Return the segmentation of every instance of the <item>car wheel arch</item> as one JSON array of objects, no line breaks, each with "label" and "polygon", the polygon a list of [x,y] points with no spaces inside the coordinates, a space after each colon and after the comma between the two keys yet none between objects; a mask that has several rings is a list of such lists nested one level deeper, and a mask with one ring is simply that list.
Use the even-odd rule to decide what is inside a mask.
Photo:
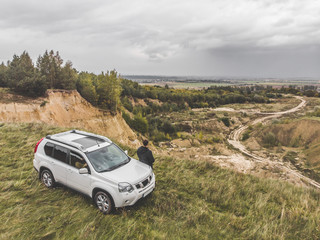
[{"label": "car wheel arch", "polygon": [[[51,170],[45,167],[43,167],[39,169],[39,174],[40,180],[47,186],[45,187],[52,188],[55,186],[55,180],[54,175],[53,175]],[[45,179],[44,177],[44,173],[45,174],[47,175]],[[48,180],[51,178],[50,183],[49,182]],[[47,184],[49,183],[49,185]],[[49,176],[49,179],[48,178]]]},{"label": "car wheel arch", "polygon": [[101,192],[105,192],[110,198],[114,206],[115,206],[115,204],[114,200],[112,196],[107,190],[97,187],[92,190],[92,195],[91,197],[93,201],[94,199],[96,194],[101,191]]},{"label": "car wheel arch", "polygon": [[41,173],[45,170],[46,170],[50,171],[53,177],[54,177],[51,170],[48,168],[44,166],[41,166],[39,169],[39,179],[41,179]]}]

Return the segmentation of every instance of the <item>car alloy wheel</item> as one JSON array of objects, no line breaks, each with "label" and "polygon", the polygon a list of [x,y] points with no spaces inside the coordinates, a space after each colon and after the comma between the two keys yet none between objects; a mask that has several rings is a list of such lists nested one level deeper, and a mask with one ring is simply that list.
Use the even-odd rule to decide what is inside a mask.
[{"label": "car alloy wheel", "polygon": [[54,185],[54,179],[51,172],[48,170],[43,170],[41,174],[41,179],[45,186],[49,188],[52,188]]},{"label": "car alloy wheel", "polygon": [[95,202],[100,211],[104,213],[105,214],[107,214],[111,212],[113,208],[113,204],[109,196],[104,192],[98,192],[95,196]]}]

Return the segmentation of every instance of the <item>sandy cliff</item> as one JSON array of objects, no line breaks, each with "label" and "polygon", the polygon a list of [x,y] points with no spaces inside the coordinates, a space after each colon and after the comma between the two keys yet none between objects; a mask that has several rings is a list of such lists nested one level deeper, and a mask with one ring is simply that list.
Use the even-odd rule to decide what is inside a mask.
[{"label": "sandy cliff", "polygon": [[140,146],[136,135],[126,123],[120,114],[114,116],[104,111],[98,109],[94,107],[84,99],[80,95],[77,91],[67,91],[51,90],[47,92],[47,97],[33,100],[13,102],[0,102],[0,121],[5,122],[40,122],[64,127],[79,128],[96,133],[104,135],[121,143],[134,147]]}]

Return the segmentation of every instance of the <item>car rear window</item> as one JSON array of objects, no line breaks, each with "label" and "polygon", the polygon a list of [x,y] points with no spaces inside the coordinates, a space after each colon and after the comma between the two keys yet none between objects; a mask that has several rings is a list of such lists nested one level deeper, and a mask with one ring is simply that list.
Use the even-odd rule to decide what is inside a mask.
[{"label": "car rear window", "polygon": [[56,145],[55,144],[53,157],[58,160],[63,162],[68,163],[67,157],[68,153],[68,150],[66,148]]},{"label": "car rear window", "polygon": [[52,156],[53,148],[54,148],[54,144],[53,144],[49,142],[47,142],[44,147],[45,154],[49,156]]}]

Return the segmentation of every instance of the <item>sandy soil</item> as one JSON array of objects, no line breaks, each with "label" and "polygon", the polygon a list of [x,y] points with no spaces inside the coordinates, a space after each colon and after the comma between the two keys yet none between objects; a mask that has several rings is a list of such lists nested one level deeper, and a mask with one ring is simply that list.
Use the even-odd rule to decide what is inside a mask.
[{"label": "sandy soil", "polygon": [[130,128],[119,114],[114,116],[104,111],[102,111],[94,107],[84,99],[80,95],[77,91],[58,91],[48,91],[48,97],[26,102],[18,102],[0,103],[0,121],[5,122],[34,122],[45,123],[64,127],[85,129],[89,131],[104,135],[121,143],[128,145],[132,147],[136,147],[140,145],[136,135]]},{"label": "sandy soil", "polygon": [[[249,125],[254,125],[271,119],[278,118],[286,114],[298,111],[305,107],[306,101],[300,97],[296,97],[301,101],[298,105],[286,111],[267,113],[262,113],[258,111],[250,109],[241,109],[237,110],[225,108],[214,109],[214,111],[220,111],[256,113],[260,116],[253,121],[249,122],[245,125],[241,125],[234,130],[230,133],[228,141],[233,148],[233,149],[228,148],[225,144],[203,145],[196,146],[189,140],[176,139],[160,147],[157,151],[160,154],[182,159],[204,160],[213,162],[222,167],[232,169],[241,173],[250,174],[257,176],[284,180],[300,186],[312,186],[320,188],[320,184],[304,176],[293,166],[287,162],[283,162],[274,156],[270,156],[268,152],[263,152],[256,140],[248,144],[248,148],[241,143],[240,138]],[[208,124],[213,126],[205,126],[206,129],[214,132],[217,123],[214,123],[209,121]],[[221,127],[220,130],[225,128]]]},{"label": "sandy soil", "polygon": [[[320,184],[313,180],[301,174],[293,165],[289,163],[285,163],[279,159],[272,159],[265,156],[261,156],[254,153],[249,150],[241,143],[240,138],[242,134],[248,127],[248,125],[244,126],[241,126],[231,133],[229,137],[228,141],[233,147],[237,149],[245,155],[249,159],[253,162],[254,168],[262,170],[266,169],[269,172],[262,171],[263,175],[264,174],[270,175],[270,173],[275,172],[277,177],[279,176],[284,179],[290,182],[301,185],[312,185],[313,187],[320,188]],[[293,108],[286,111],[271,113],[263,113],[269,116],[262,117],[255,120],[250,124],[253,125],[260,123],[273,118],[278,118],[286,114],[295,112],[301,109],[306,106],[306,101],[301,97],[296,97],[301,100],[299,105]]]}]

